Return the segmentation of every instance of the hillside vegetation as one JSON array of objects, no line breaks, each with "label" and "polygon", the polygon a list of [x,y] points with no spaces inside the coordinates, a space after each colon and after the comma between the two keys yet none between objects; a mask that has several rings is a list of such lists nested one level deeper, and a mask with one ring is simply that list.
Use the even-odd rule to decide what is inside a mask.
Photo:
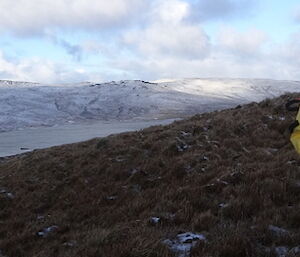
[{"label": "hillside vegetation", "polygon": [[[296,256],[300,254],[300,159],[290,143],[286,130],[296,114],[285,112],[284,105],[286,100],[296,95],[285,95],[278,98],[225,110],[193,116],[189,119],[177,121],[170,125],[151,127],[140,131],[98,138],[85,142],[40,150],[9,158],[1,158],[0,166],[0,256],[15,257],[27,256],[42,257],[100,256],[107,257],[147,257],[188,256],[197,257]],[[179,241],[184,232],[187,240]]]}]

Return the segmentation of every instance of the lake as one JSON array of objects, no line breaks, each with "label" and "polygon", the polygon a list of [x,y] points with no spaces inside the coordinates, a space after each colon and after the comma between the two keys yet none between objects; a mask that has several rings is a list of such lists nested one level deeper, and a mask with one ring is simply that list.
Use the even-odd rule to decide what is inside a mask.
[{"label": "lake", "polygon": [[168,119],[166,120],[136,121],[114,121],[106,122],[102,121],[80,124],[71,124],[49,127],[29,128],[22,130],[6,132],[0,133],[0,157],[8,156],[26,152],[36,149],[48,148],[48,147],[72,143],[88,140],[97,137],[104,137],[109,135],[123,132],[139,130],[154,125],[164,125],[172,123],[175,119]]}]

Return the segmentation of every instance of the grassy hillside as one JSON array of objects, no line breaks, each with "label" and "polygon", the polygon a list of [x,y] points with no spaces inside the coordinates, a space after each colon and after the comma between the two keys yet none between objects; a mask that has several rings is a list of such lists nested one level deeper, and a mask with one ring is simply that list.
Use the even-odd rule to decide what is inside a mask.
[{"label": "grassy hillside", "polygon": [[[284,103],[291,95],[238,107],[233,109],[198,115],[186,120],[179,121],[167,126],[157,126],[135,132],[95,139],[85,142],[40,150],[10,158],[0,160],[0,256],[17,257],[26,256],[53,257],[89,256],[118,257],[146,257],[188,256],[188,252],[178,251],[179,247],[193,246],[189,256],[237,257],[242,256],[297,256],[300,252],[300,218],[300,159],[290,143],[286,129],[293,119],[294,114],[284,111]],[[186,239],[185,243],[179,244],[177,235],[185,232],[201,234],[202,240]]]}]

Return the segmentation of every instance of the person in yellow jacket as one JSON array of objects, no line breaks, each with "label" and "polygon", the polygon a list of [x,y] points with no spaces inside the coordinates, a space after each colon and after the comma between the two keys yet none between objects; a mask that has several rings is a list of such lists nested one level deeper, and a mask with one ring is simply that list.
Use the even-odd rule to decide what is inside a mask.
[{"label": "person in yellow jacket", "polygon": [[[288,102],[286,105],[287,110],[292,111],[298,111],[296,118],[296,120],[290,125],[289,129],[291,134],[290,136],[290,140],[292,143],[296,151],[300,154],[300,110],[299,106],[300,102],[300,98],[296,98]],[[297,104],[297,106],[294,105]]]}]

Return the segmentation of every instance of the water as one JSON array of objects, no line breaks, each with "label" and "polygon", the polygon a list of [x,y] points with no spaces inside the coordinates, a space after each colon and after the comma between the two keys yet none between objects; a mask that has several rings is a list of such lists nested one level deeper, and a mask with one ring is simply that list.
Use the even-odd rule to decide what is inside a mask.
[{"label": "water", "polygon": [[134,131],[154,125],[165,125],[174,121],[174,119],[169,119],[165,120],[139,121],[129,121],[97,122],[81,124],[72,124],[49,127],[24,129],[24,130],[6,132],[0,133],[0,157],[8,156],[34,150],[35,149],[40,149],[65,144],[78,142],[88,140],[95,137],[102,137],[118,133],[129,131]]}]

